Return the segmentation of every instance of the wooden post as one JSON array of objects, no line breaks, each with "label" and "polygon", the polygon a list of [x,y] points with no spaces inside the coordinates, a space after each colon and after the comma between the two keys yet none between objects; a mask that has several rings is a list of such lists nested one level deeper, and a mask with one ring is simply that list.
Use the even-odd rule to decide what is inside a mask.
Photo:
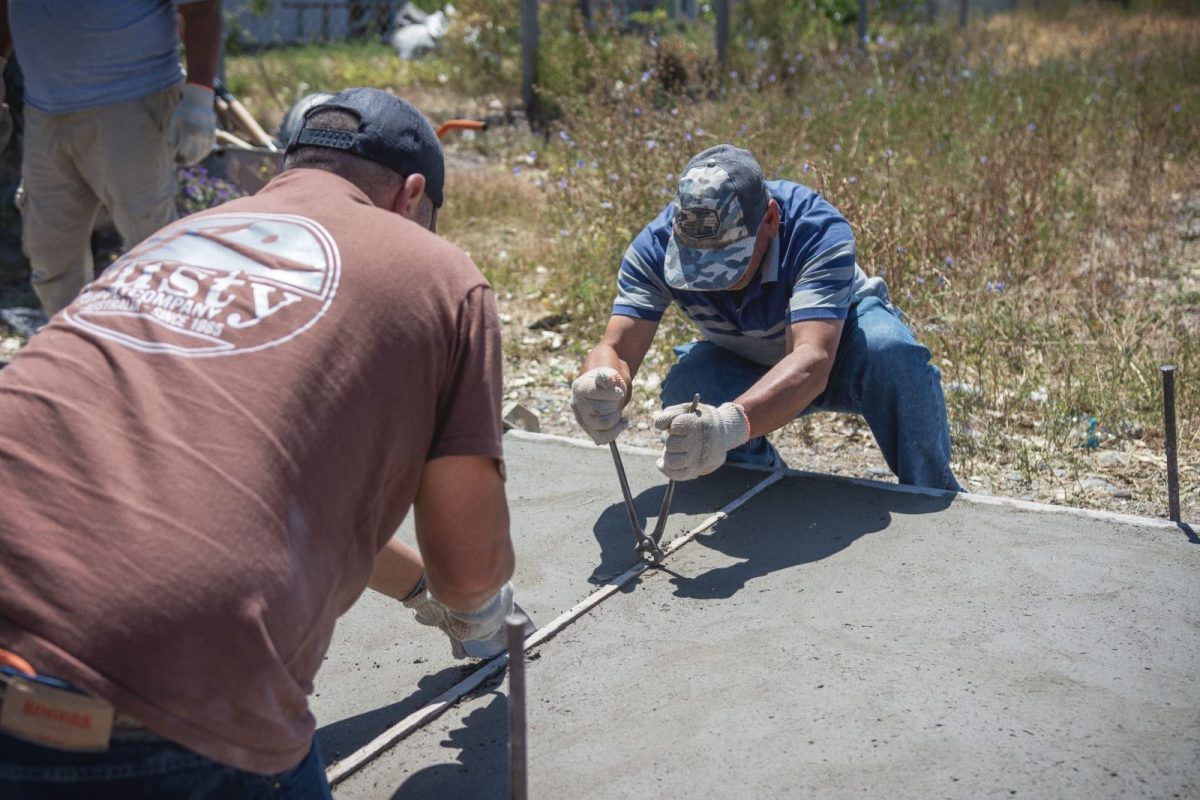
[{"label": "wooden post", "polygon": [[730,23],[730,0],[714,0],[714,9],[716,17],[716,44],[718,64],[722,73],[724,73],[726,65]]},{"label": "wooden post", "polygon": [[593,13],[591,0],[578,0],[578,11],[584,23],[585,29],[589,34],[593,31]]},{"label": "wooden post", "polygon": [[536,122],[540,122],[541,110],[535,87],[538,79],[537,71],[539,34],[538,27],[538,0],[521,0],[520,9],[520,16],[522,36],[522,64],[523,68],[522,85],[522,99],[527,119],[532,126]]},{"label": "wooden post", "polygon": [[960,0],[960,5],[959,24],[960,28],[964,29],[967,27],[969,14],[969,0]]},{"label": "wooden post", "polygon": [[859,47],[865,48],[868,40],[868,0],[859,0],[859,5],[857,25],[858,43]]}]

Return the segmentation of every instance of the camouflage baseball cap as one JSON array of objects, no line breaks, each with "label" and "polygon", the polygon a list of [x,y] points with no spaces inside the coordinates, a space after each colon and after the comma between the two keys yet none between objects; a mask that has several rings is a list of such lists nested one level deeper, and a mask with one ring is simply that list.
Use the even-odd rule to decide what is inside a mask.
[{"label": "camouflage baseball cap", "polygon": [[723,143],[701,152],[690,161],[678,184],[671,235],[667,245],[664,269],[666,283],[675,288],[696,291],[720,291],[736,284],[745,274],[753,254],[756,232],[766,212],[769,200],[761,168],[750,152]]}]

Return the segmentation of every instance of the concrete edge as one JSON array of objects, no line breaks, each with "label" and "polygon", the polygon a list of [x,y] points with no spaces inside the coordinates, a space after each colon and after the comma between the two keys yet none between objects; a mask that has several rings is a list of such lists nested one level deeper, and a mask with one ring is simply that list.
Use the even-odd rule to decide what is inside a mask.
[{"label": "concrete edge", "polygon": [[[571,446],[580,447],[593,450],[605,447],[605,445],[597,445],[590,440],[574,438],[556,434],[535,433],[517,429],[512,429],[505,432],[504,436],[527,441],[551,441]],[[626,452],[643,455],[657,456],[661,454],[659,449],[629,445],[619,444],[622,453]]]},{"label": "concrete edge", "polygon": [[[1196,527],[1199,523],[1177,523],[1170,520],[1101,510],[1029,501],[993,495],[982,495],[970,493],[954,493],[949,491],[794,469],[777,470],[749,465],[730,463],[730,467],[751,471],[802,477],[813,477],[838,481],[867,488],[936,497],[952,494],[956,501],[1020,510],[1072,515],[1088,518],[1162,530],[1180,531],[1183,526]],[[532,433],[518,430],[512,430],[504,435],[527,441],[551,441],[577,447],[597,448],[591,441],[553,434]],[[656,456],[661,455],[659,449],[622,445],[622,452]]]}]

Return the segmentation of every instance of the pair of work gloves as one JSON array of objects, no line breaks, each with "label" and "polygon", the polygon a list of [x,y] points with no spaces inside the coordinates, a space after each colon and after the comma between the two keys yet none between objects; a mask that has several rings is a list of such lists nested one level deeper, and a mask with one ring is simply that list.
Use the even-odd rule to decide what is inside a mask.
[{"label": "pair of work gloves", "polygon": [[[168,127],[168,146],[175,154],[175,161],[182,166],[190,166],[204,159],[212,150],[215,144],[215,131],[217,124],[213,89],[196,84],[189,83],[184,85],[180,103],[176,108]],[[13,133],[14,124],[11,112],[5,100],[6,91],[4,83],[0,77],[0,149],[6,147]],[[7,60],[0,57],[0,74],[4,70]]]},{"label": "pair of work gloves", "polygon": [[467,613],[452,610],[440,602],[424,587],[424,575],[411,596],[403,601],[403,605],[412,610],[417,623],[441,629],[451,641],[452,654],[456,658],[491,658],[507,650],[507,632],[504,624],[507,617],[514,613],[524,618],[523,636],[527,637],[536,629],[530,618],[514,601],[514,592],[511,582],[507,583],[483,606],[475,611]]},{"label": "pair of work gloves", "polygon": [[[689,480],[714,471],[724,463],[727,451],[743,444],[750,439],[750,425],[744,409],[736,403],[727,402],[717,406],[698,404],[693,412],[689,402],[666,407],[655,415],[654,428],[665,433],[664,454],[657,461],[658,468],[671,480]],[[612,443],[628,426],[628,419],[621,414],[629,390],[617,372],[609,367],[600,367],[585,372],[572,383],[572,408],[579,423],[597,445]]]}]

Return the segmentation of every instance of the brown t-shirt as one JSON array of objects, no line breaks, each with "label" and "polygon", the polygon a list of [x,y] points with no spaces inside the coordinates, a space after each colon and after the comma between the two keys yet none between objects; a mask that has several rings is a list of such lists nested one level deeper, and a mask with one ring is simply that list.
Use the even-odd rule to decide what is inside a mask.
[{"label": "brown t-shirt", "polygon": [[258,194],[179,221],[147,239],[110,268],[27,346],[0,377],[0,645],[21,654],[41,672],[71,681],[188,748],[237,768],[268,774],[293,767],[309,750],[315,722],[306,702],[338,616],[350,606],[366,585],[374,556],[398,527],[415,497],[424,463],[450,454],[501,457],[501,341],[490,287],[465,253],[408,220],[372,206],[364,194],[339,176],[316,170],[293,170],[276,178]]}]

